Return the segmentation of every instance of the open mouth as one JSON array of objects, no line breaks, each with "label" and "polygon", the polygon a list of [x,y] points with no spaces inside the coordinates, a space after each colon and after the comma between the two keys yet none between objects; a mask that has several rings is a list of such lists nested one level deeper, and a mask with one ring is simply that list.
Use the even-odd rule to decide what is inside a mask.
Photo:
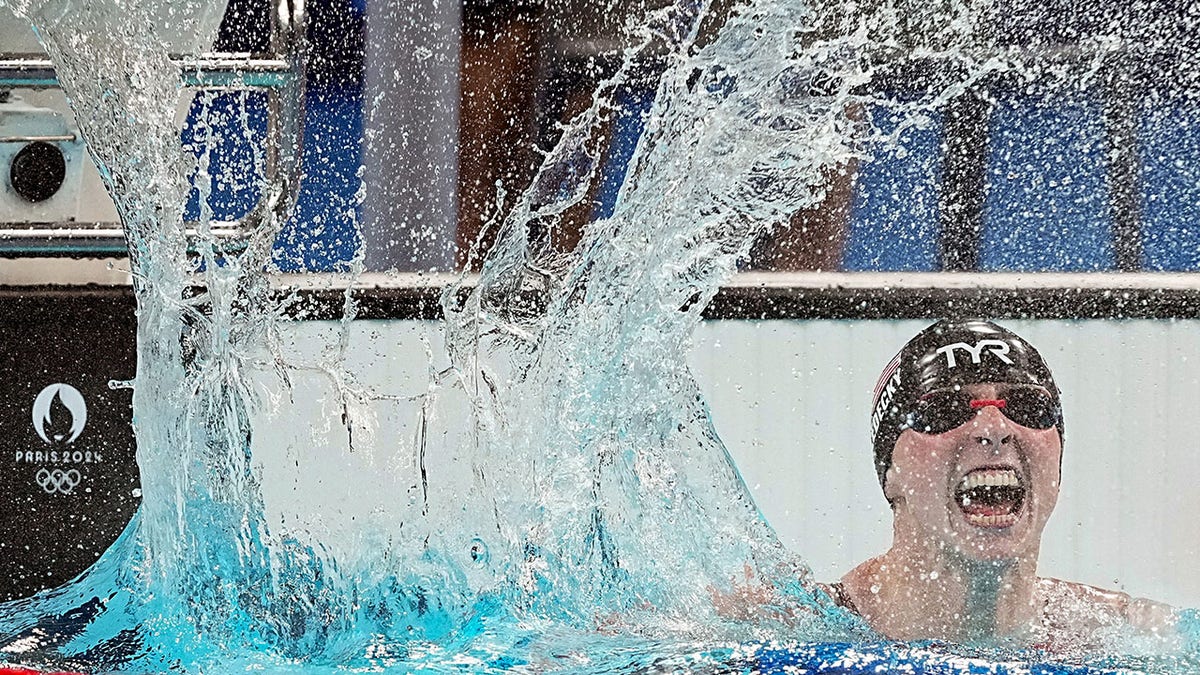
[{"label": "open mouth", "polygon": [[1007,528],[1016,523],[1024,500],[1026,491],[1016,471],[1011,468],[986,467],[971,471],[962,478],[955,491],[955,500],[968,523],[974,526],[984,528]]}]

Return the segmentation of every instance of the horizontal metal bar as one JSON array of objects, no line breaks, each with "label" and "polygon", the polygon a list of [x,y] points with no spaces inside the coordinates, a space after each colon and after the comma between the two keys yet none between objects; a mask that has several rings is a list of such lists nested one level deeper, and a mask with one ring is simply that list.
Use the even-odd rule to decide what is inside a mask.
[{"label": "horizontal metal bar", "polygon": [[[981,289],[1022,290],[1097,290],[1119,291],[1190,290],[1200,292],[1200,272],[1080,273],[1038,272],[1032,273],[948,272],[744,272],[735,275],[721,286],[728,290],[763,290],[771,292],[826,290],[832,291],[957,290]],[[273,285],[296,290],[311,289],[441,289],[461,280],[464,286],[474,287],[480,275],[449,272],[423,273],[366,273],[356,276],[312,273],[273,275]]]},{"label": "horizontal metal bar", "polygon": [[[6,227],[0,227],[0,238],[41,239],[84,238],[124,238],[124,232],[118,222],[96,223],[52,222],[50,223],[5,223]],[[235,237],[242,233],[242,225],[237,221],[213,221],[207,225],[207,230],[216,237],[221,238]],[[188,222],[184,233],[191,237],[197,236],[198,228],[194,222]]]},{"label": "horizontal metal bar", "polygon": [[124,239],[107,238],[69,239],[17,240],[4,238],[0,234],[0,257],[17,258],[54,256],[67,257],[114,256],[127,255],[127,247]]},{"label": "horizontal metal bar", "polygon": [[[1086,319],[1177,318],[1200,319],[1200,273],[1045,273],[1023,274],[991,273],[748,273],[735,276],[720,289],[704,311],[705,319],[752,320],[811,320],[930,319],[951,316],[978,316],[999,319]],[[309,320],[340,319],[347,289],[358,302],[358,319],[441,319],[440,299],[445,288],[460,278],[459,274],[343,275],[288,275],[273,279],[282,296],[295,298],[293,315]],[[534,306],[544,306],[546,298],[532,292],[520,300]],[[464,293],[475,285],[477,276],[461,277]]]},{"label": "horizontal metal bar", "polygon": [[1143,272],[1135,273],[1101,272],[1094,273],[1078,272],[880,272],[748,272],[735,275],[724,288],[758,288],[810,290],[824,289],[869,290],[914,289],[947,289],[1061,290],[1074,289],[1099,290],[1156,290],[1179,289],[1200,291],[1200,272]]},{"label": "horizontal metal bar", "polygon": [[45,287],[54,286],[86,286],[97,289],[117,287],[127,287],[131,284],[130,263],[124,251],[117,255],[67,259],[52,256],[9,258],[0,259],[0,289],[33,286]]},{"label": "horizontal metal bar", "polygon": [[114,229],[63,226],[50,229],[15,228],[0,228],[0,241],[7,240],[35,240],[44,239],[49,240],[72,239],[124,239],[124,233],[119,227]]},{"label": "horizontal metal bar", "polygon": [[74,134],[64,134],[60,135],[28,135],[6,136],[0,136],[0,143],[10,143],[57,142],[74,142],[78,137]]},{"label": "horizontal metal bar", "polygon": [[[125,235],[118,223],[99,223],[91,224],[69,223],[37,223],[16,225],[9,222],[6,227],[0,227],[0,257],[23,258],[42,256],[71,256],[124,255],[128,252]],[[208,230],[212,238],[230,250],[236,250],[242,243],[245,234],[240,222],[222,221],[210,224]],[[185,229],[185,235],[194,251],[194,243],[200,240],[197,228],[192,225]]]},{"label": "horizontal metal bar", "polygon": [[[265,58],[246,55],[213,54],[196,57],[171,57],[175,64],[180,67],[184,86],[190,87],[207,88],[255,89],[279,89],[290,83],[294,76],[287,61],[277,58]],[[52,61],[44,58],[0,58],[0,86],[18,88],[45,88],[59,86]]]},{"label": "horizontal metal bar", "polygon": [[[978,316],[997,319],[1200,319],[1200,273],[1041,273],[1031,274],[983,273],[746,273],[733,278],[721,288],[703,314],[707,320],[855,320],[931,319],[949,316]],[[358,276],[326,274],[274,275],[271,280],[277,296],[287,303],[289,317],[304,320],[333,320],[342,318],[345,294],[349,291],[358,304],[356,318],[370,320],[436,320],[442,318],[440,299],[446,287],[461,280],[461,293],[469,292],[478,281],[477,275],[441,274],[369,274]],[[63,280],[26,273],[13,286],[62,286]]]},{"label": "horizontal metal bar", "polygon": [[212,88],[255,88],[278,89],[288,85],[294,77],[288,62],[278,58],[255,58],[248,56],[210,55],[198,58],[184,58],[176,60],[182,71],[185,85],[189,87]]}]

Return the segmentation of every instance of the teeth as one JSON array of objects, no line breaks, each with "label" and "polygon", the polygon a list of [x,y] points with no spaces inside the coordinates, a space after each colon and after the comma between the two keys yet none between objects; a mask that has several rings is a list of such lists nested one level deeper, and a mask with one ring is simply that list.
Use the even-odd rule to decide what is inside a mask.
[{"label": "teeth", "polygon": [[965,516],[968,522],[973,525],[979,527],[1000,528],[1009,527],[1015,524],[1017,520],[1016,514],[998,515],[976,515],[967,513]]},{"label": "teeth", "polygon": [[961,491],[986,486],[1019,486],[1020,482],[1015,471],[1011,469],[988,469],[974,471],[963,478],[959,487]]}]

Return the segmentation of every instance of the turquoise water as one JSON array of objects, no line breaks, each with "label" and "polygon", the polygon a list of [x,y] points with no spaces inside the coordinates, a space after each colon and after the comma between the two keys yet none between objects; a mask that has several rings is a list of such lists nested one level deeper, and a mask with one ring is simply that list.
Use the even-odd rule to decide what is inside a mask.
[{"label": "turquoise water", "polygon": [[[886,644],[819,592],[802,557],[785,549],[759,513],[711,423],[707,405],[683,358],[702,309],[759,235],[823,199],[827,175],[894,144],[970,83],[995,72],[1031,72],[1041,67],[1021,53],[998,57],[977,50],[976,15],[957,5],[917,15],[778,0],[745,3],[736,13],[682,0],[648,16],[634,31],[624,64],[549,152],[530,189],[507,197],[512,210],[490,225],[498,236],[477,285],[444,293],[447,368],[431,372],[427,391],[417,399],[416,439],[395,439],[394,471],[406,488],[392,496],[391,517],[354,556],[334,556],[316,536],[267,519],[255,449],[271,442],[255,425],[256,413],[280,405],[251,384],[265,378],[291,398],[296,374],[316,370],[330,377],[347,417],[372,397],[343,376],[345,341],[318,365],[289,361],[278,346],[284,325],[265,273],[286,207],[262,213],[248,248],[230,254],[202,236],[196,254],[188,254],[182,212],[192,168],[181,153],[174,119],[180,74],[154,36],[152,4],[111,0],[82,3],[12,2],[40,31],[128,234],[139,311],[139,360],[133,399],[144,505],[122,537],[89,572],[65,587],[0,607],[0,630],[8,657],[26,664],[98,672],[413,672],[748,672],[752,671],[849,672],[904,665],[913,672],[1100,672],[1125,666],[1158,670],[1195,664],[1183,651],[1158,656],[1130,639],[1102,653],[1045,654],[933,644]],[[531,245],[530,227],[553,230],[588,193],[600,161],[597,141],[615,91],[653,63],[663,63],[657,94],[610,216],[590,224],[579,247],[568,254]],[[869,91],[879,53],[893,53],[910,20],[919,20],[932,37],[919,53],[954,66],[960,76],[900,101]],[[775,604],[752,618],[730,619],[717,613],[710,594],[749,572],[775,589]],[[900,121],[881,133],[862,112],[888,108]],[[207,194],[201,157],[200,194]]]}]

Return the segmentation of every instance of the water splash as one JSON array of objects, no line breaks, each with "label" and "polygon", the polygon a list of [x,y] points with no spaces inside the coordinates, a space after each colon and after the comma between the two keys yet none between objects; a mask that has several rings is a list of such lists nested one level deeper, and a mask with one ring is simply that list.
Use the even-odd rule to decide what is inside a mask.
[{"label": "water splash", "polygon": [[[128,530],[93,569],[69,586],[3,607],[0,622],[8,653],[33,663],[127,671],[361,668],[456,671],[660,669],[718,663],[762,663],[777,647],[745,640],[830,641],[828,649],[844,656],[868,633],[859,621],[828,604],[801,558],[785,550],[754,505],[715,430],[684,357],[702,310],[759,236],[824,199],[828,176],[897,145],[906,127],[917,126],[986,77],[1084,82],[1126,44],[1116,38],[1091,44],[1066,67],[988,40],[982,28],[1001,8],[952,2],[862,8],[766,0],[727,7],[682,0],[650,13],[635,31],[621,68],[598,88],[591,107],[565,128],[528,189],[493,227],[499,232],[476,286],[454,285],[443,296],[450,367],[435,374],[419,400],[419,434],[396,462],[405,490],[391,511],[397,522],[354,559],[332,555],[309,536],[266,522],[256,448],[272,441],[256,434],[255,413],[265,406],[250,382],[265,376],[286,391],[294,373],[309,367],[333,378],[347,412],[369,406],[372,396],[347,385],[336,358],[311,367],[281,358],[272,338],[280,329],[267,277],[270,244],[287,208],[268,208],[257,216],[250,247],[233,255],[202,236],[195,256],[189,256],[182,210],[194,167],[180,152],[175,116],[181,74],[155,39],[148,4],[135,2],[24,2],[14,8],[36,23],[127,230],[139,312],[139,360],[134,402],[144,505]],[[612,215],[590,223],[575,251],[558,251],[533,232],[553,232],[586,198],[597,176],[603,123],[614,111],[617,91],[635,80],[655,82],[657,93]],[[773,587],[775,600],[750,617],[722,617],[711,597],[747,575]],[[882,93],[878,80],[915,63],[938,65],[905,97]],[[917,645],[907,658],[965,658]],[[882,113],[901,120],[884,134],[871,120]],[[1000,662],[993,672],[1020,672]]]}]

